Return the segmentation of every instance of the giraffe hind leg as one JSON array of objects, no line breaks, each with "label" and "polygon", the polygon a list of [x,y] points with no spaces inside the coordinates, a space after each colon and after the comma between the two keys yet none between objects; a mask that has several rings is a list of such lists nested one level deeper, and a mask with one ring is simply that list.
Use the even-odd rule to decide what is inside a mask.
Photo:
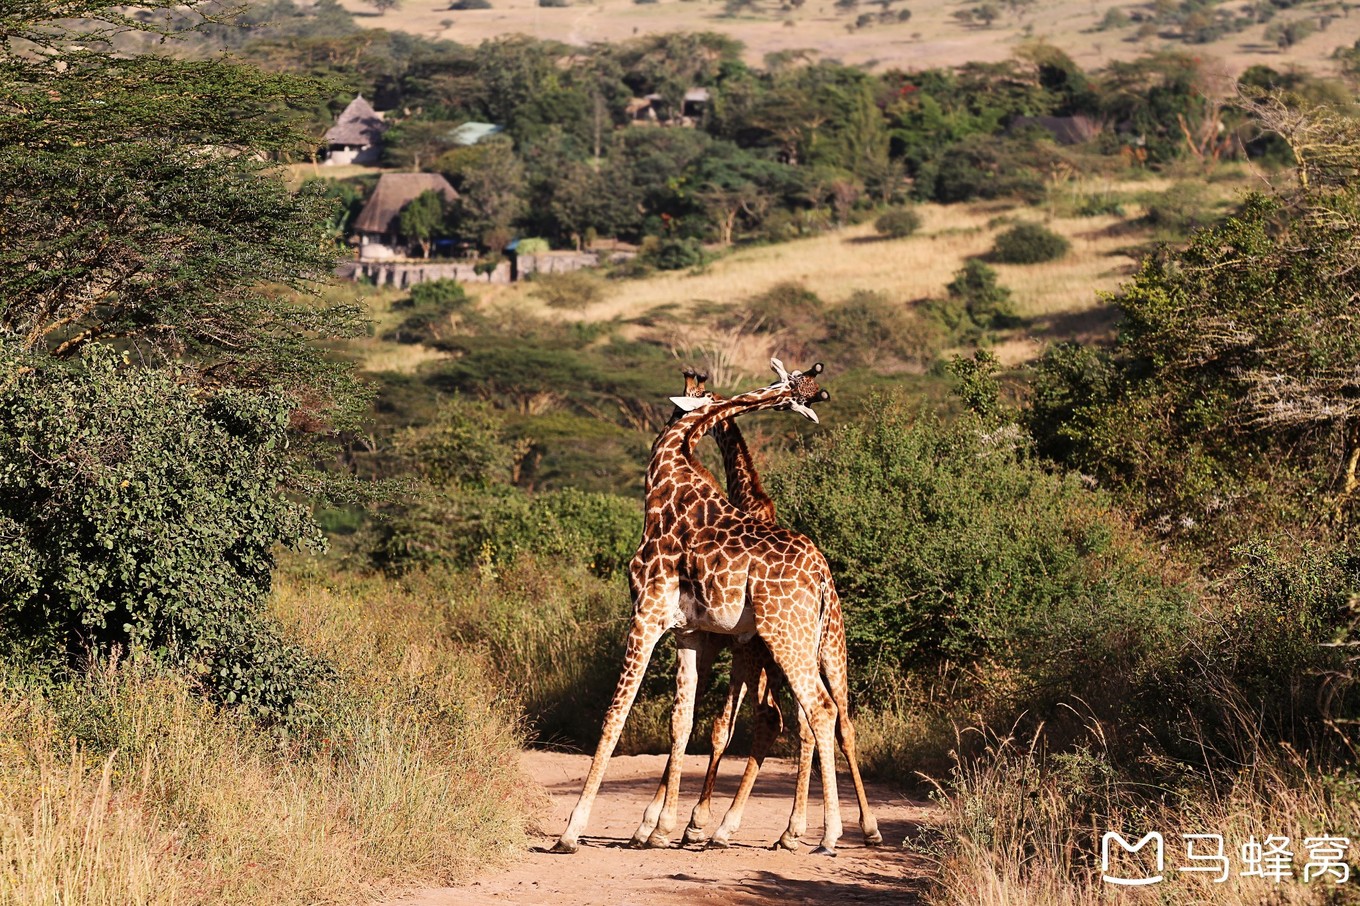
[{"label": "giraffe hind leg", "polygon": [[765,670],[760,671],[755,706],[756,715],[754,736],[750,755],[738,789],[732,803],[708,845],[720,848],[729,846],[731,838],[739,829],[746,805],[763,762],[771,746],[783,730],[782,716],[777,699],[777,692],[782,676],[766,652]]}]

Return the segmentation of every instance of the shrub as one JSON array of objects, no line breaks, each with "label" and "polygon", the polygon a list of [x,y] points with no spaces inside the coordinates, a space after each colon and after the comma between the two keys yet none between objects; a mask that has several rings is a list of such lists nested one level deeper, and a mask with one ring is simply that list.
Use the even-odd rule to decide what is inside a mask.
[{"label": "shrub", "polygon": [[1076,215],[1084,217],[1093,217],[1105,215],[1124,217],[1126,212],[1123,202],[1119,197],[1107,194],[1101,195],[1090,195],[1083,197],[1076,209]]},{"label": "shrub", "polygon": [[867,291],[857,291],[841,305],[830,309],[824,317],[828,351],[839,360],[864,365],[873,365],[889,359],[921,361],[928,355],[931,346],[921,323],[902,306],[893,304],[880,294]]},{"label": "shrub", "polygon": [[921,217],[918,211],[911,208],[899,208],[880,215],[874,222],[874,228],[879,235],[890,238],[904,238],[914,233],[921,226]]},{"label": "shrub", "polygon": [[533,275],[533,294],[551,308],[581,311],[604,299],[607,289],[605,281],[595,274],[587,271],[574,271],[562,273]]},{"label": "shrub", "polygon": [[259,717],[290,720],[305,704],[320,666],[281,640],[264,612],[277,545],[316,546],[322,541],[306,510],[280,493],[296,476],[285,451],[291,408],[281,396],[243,391],[202,392],[176,374],[122,366],[110,349],[91,349],[77,367],[8,356],[0,360],[0,571],[6,590],[0,601],[0,626],[9,644],[68,661],[116,648],[151,653],[192,669],[220,702],[240,704]]},{"label": "shrub", "polygon": [[637,259],[660,270],[680,270],[700,266],[708,260],[700,241],[694,239],[672,238],[663,238],[654,243],[644,243]]},{"label": "shrub", "polygon": [[1066,255],[1070,248],[1068,240],[1042,225],[1035,223],[1020,223],[997,236],[991,256],[995,262],[1010,264],[1032,264],[1056,260]]},{"label": "shrub", "polygon": [[548,240],[540,237],[527,237],[519,240],[516,251],[519,255],[536,255],[546,253],[551,249]]},{"label": "shrub", "polygon": [[1115,703],[1139,678],[1170,653],[1184,620],[1184,592],[1162,579],[1151,552],[1140,545],[1098,495],[1083,489],[1077,479],[1054,475],[1028,458],[1014,426],[983,431],[969,419],[949,428],[880,399],[854,424],[820,436],[811,449],[768,477],[783,519],[815,540],[829,560],[844,604],[855,682],[861,690],[887,696],[903,673],[986,663],[991,666],[974,680],[1018,708],[1057,691]]},{"label": "shrub", "polygon": [[1097,30],[1103,31],[1128,27],[1133,22],[1125,10],[1119,7],[1110,7],[1097,26]]},{"label": "shrub", "polygon": [[784,281],[774,285],[764,292],[750,299],[744,306],[745,312],[755,323],[755,329],[762,332],[796,331],[810,333],[823,322],[825,303],[802,283],[794,281]]},{"label": "shrub", "polygon": [[414,285],[410,291],[410,295],[393,303],[392,309],[410,312],[397,327],[384,334],[384,339],[402,343],[431,343],[443,338],[452,329],[451,316],[467,309],[472,301],[461,284],[452,279],[442,279]]},{"label": "shrub", "polygon": [[491,0],[453,0],[447,9],[464,11],[473,10],[484,10],[492,8]]},{"label": "shrub", "polygon": [[402,574],[418,568],[437,566],[463,568],[478,564],[505,565],[521,554],[552,558],[609,577],[627,564],[641,535],[641,515],[634,499],[570,488],[531,495],[512,487],[501,486],[481,489],[464,488],[453,492],[426,489],[384,523],[372,555],[375,564],[389,573]]},{"label": "shrub", "polygon": [[950,299],[962,303],[968,324],[958,324],[955,329],[968,330],[971,326],[983,330],[1009,328],[1017,325],[1019,320],[1010,297],[1010,291],[999,284],[997,271],[978,259],[969,259],[947,287]]}]

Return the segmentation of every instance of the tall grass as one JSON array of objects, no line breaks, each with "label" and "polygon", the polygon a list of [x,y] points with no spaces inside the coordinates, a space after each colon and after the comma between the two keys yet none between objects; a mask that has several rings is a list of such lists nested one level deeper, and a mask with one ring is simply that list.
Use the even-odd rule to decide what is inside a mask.
[{"label": "tall grass", "polygon": [[478,658],[457,647],[401,593],[357,595],[358,589],[331,590],[314,581],[284,580],[277,606],[296,639],[329,658],[338,671],[310,731],[282,736],[212,707],[196,692],[191,679],[138,659],[99,664],[71,683],[36,691],[12,675],[0,683],[0,904],[351,903],[373,900],[414,884],[453,882],[522,848],[526,824],[541,805],[540,794],[523,783],[516,764],[521,732],[514,703]]},{"label": "tall grass", "polygon": [[[1353,885],[1340,887],[1325,879],[1300,884],[1308,854],[1303,839],[1325,833],[1355,840],[1360,833],[1360,803],[1355,782],[1267,739],[1247,721],[1238,726],[1240,748],[1251,753],[1232,774],[1199,771],[1161,789],[1134,784],[1113,762],[1100,724],[1090,721],[1088,743],[1055,755],[1046,751],[1042,729],[1026,742],[1014,735],[979,731],[985,743],[977,757],[959,756],[947,782],[937,787],[936,797],[943,807],[936,844],[924,846],[939,858],[938,883],[929,901],[934,904],[1065,906],[1093,906],[1114,901],[1179,906],[1258,903],[1356,903]],[[1100,838],[1107,830],[1120,833],[1132,842],[1153,830],[1165,838],[1165,881],[1145,887],[1116,887],[1101,880]],[[1254,836],[1259,842],[1272,833],[1291,838],[1295,879],[1282,881],[1241,876],[1240,846]],[[1187,859],[1182,834],[1221,834],[1231,870],[1226,881],[1215,883],[1216,874],[1178,872]],[[976,748],[961,737],[958,751]]]},{"label": "tall grass", "polygon": [[[436,570],[404,576],[400,585],[388,584],[383,587],[398,589],[409,607],[428,608],[449,638],[485,660],[523,707],[533,740],[538,744],[586,750],[593,747],[621,669],[625,636],[631,611],[631,599],[622,576],[602,580],[583,567],[522,556],[503,568],[486,565],[463,572]],[[617,750],[622,754],[668,750],[674,660],[669,640],[656,648],[644,687],[631,713]],[[366,586],[374,580],[354,579]]]}]

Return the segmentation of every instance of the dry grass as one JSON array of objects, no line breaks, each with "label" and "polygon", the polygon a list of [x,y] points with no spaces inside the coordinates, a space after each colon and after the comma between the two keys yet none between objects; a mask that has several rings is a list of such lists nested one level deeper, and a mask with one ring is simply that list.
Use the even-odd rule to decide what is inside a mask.
[{"label": "dry grass", "polygon": [[[1079,178],[1053,189],[1051,203],[1024,207],[1011,202],[919,206],[923,223],[917,233],[902,239],[880,239],[867,222],[806,239],[737,249],[698,271],[657,272],[645,278],[612,281],[574,299],[569,311],[551,302],[533,280],[514,285],[479,285],[475,290],[479,307],[552,320],[629,321],[663,308],[678,318],[658,331],[625,327],[629,338],[662,336],[683,355],[705,349],[704,357],[729,359],[733,374],[762,373],[771,350],[765,338],[734,334],[730,324],[713,324],[710,313],[737,305],[782,283],[798,282],[834,306],[861,289],[881,293],[891,302],[906,305],[945,295],[946,287],[968,258],[988,253],[998,233],[1021,219],[1041,222],[1070,240],[1072,250],[1059,261],[1030,265],[996,265],[1002,285],[1011,289],[1018,313],[1028,325],[997,337],[994,350],[1006,366],[1034,359],[1047,343],[1075,337],[1089,340],[1107,335],[1111,323],[1100,294],[1115,290],[1136,264],[1131,250],[1150,236],[1127,227],[1143,210],[1128,200],[1124,219],[1110,215],[1083,217],[1067,214],[1083,197],[1153,195],[1187,184],[1145,174],[1121,179]],[[442,355],[426,347],[386,342],[380,337],[405,316],[391,307],[403,292],[344,283],[329,290],[335,301],[359,301],[374,320],[373,335],[346,346],[365,370],[411,372]],[[1251,183],[1251,175],[1233,170],[1205,188],[1209,201],[1226,202]],[[696,304],[710,315],[694,316]]]},{"label": "dry grass", "polygon": [[385,171],[379,167],[362,165],[323,165],[309,162],[283,165],[284,178],[290,189],[296,189],[309,179],[320,178],[340,180],[366,175],[378,175]]},{"label": "dry grass", "polygon": [[332,592],[315,581],[282,581],[277,604],[296,638],[333,659],[341,673],[313,738],[285,741],[209,706],[178,676],[140,662],[104,665],[76,686],[45,696],[12,688],[0,693],[0,904],[335,904],[368,901],[418,883],[450,883],[523,847],[525,823],[540,805],[539,794],[519,778],[517,710],[477,661],[444,640],[430,616],[397,590],[372,582],[360,594]]},{"label": "dry grass", "polygon": [[[1253,754],[1234,778],[1220,779],[1221,787],[1200,777],[1201,784],[1182,800],[1171,791],[1160,800],[1124,786],[1108,765],[1097,727],[1091,746],[1058,757],[1044,754],[1041,740],[1025,746],[1013,738],[989,736],[984,753],[975,760],[960,760],[947,787],[940,792],[943,811],[939,882],[930,902],[963,906],[1095,906],[1113,901],[1170,906],[1234,906],[1245,903],[1298,904],[1332,902],[1333,885],[1325,879],[1306,886],[1298,881],[1308,857],[1303,838],[1327,833],[1353,838],[1360,825],[1360,801],[1342,780],[1324,772],[1286,748],[1270,748],[1254,729],[1243,727]],[[1098,840],[1105,831],[1117,831],[1133,842],[1154,829],[1165,835],[1165,881],[1144,887],[1116,887],[1102,881]],[[1291,837],[1296,879],[1281,882],[1241,875],[1240,846],[1254,836],[1259,841],[1272,833]],[[1223,883],[1213,883],[1215,875],[1177,872],[1187,860],[1182,834],[1221,834],[1231,874]],[[1211,851],[1203,842],[1195,853]],[[1146,876],[1131,868],[1128,876]]]},{"label": "dry grass", "polygon": [[[1328,58],[1333,47],[1348,46],[1360,35],[1360,17],[1347,16],[1283,52],[1263,38],[1264,24],[1202,46],[1157,38],[1134,40],[1134,28],[1097,33],[1093,27],[1114,4],[1068,0],[1046,0],[1021,13],[1006,12],[992,27],[963,26],[952,15],[964,6],[952,3],[913,3],[909,22],[849,29],[865,4],[853,13],[838,13],[829,0],[811,0],[797,11],[780,11],[776,2],[765,0],[738,16],[726,16],[721,1],[669,0],[641,5],[629,0],[577,0],[567,8],[542,8],[533,0],[494,0],[492,10],[452,11],[444,0],[405,0],[401,7],[378,17],[363,0],[342,0],[343,6],[359,14],[361,25],[405,31],[474,45],[497,36],[517,33],[579,45],[597,41],[622,41],[638,35],[682,31],[716,31],[744,42],[747,61],[759,65],[770,51],[812,49],[821,56],[851,64],[918,69],[1006,59],[1027,36],[1054,42],[1088,70],[1164,48],[1187,49],[1199,56],[1220,60],[1234,74],[1257,62],[1281,69],[1295,66],[1326,73],[1335,67]],[[1281,13],[1282,20],[1304,15],[1303,9]]]}]

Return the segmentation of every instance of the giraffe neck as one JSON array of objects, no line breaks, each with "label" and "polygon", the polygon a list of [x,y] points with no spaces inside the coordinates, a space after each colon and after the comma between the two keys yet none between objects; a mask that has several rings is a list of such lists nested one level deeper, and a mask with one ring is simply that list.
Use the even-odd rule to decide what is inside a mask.
[{"label": "giraffe neck", "polygon": [[723,457],[728,499],[737,507],[747,513],[774,522],[774,504],[771,498],[765,493],[748,447],[740,430],[733,419],[719,424],[713,429],[712,434]]},{"label": "giraffe neck", "polygon": [[663,432],[654,445],[647,475],[648,510],[664,506],[668,500],[678,502],[682,495],[686,506],[696,500],[718,499],[724,505],[730,505],[714,478],[698,460],[694,448],[702,436],[717,426],[743,413],[777,408],[788,402],[789,390],[780,384],[725,399],[684,415]]}]

